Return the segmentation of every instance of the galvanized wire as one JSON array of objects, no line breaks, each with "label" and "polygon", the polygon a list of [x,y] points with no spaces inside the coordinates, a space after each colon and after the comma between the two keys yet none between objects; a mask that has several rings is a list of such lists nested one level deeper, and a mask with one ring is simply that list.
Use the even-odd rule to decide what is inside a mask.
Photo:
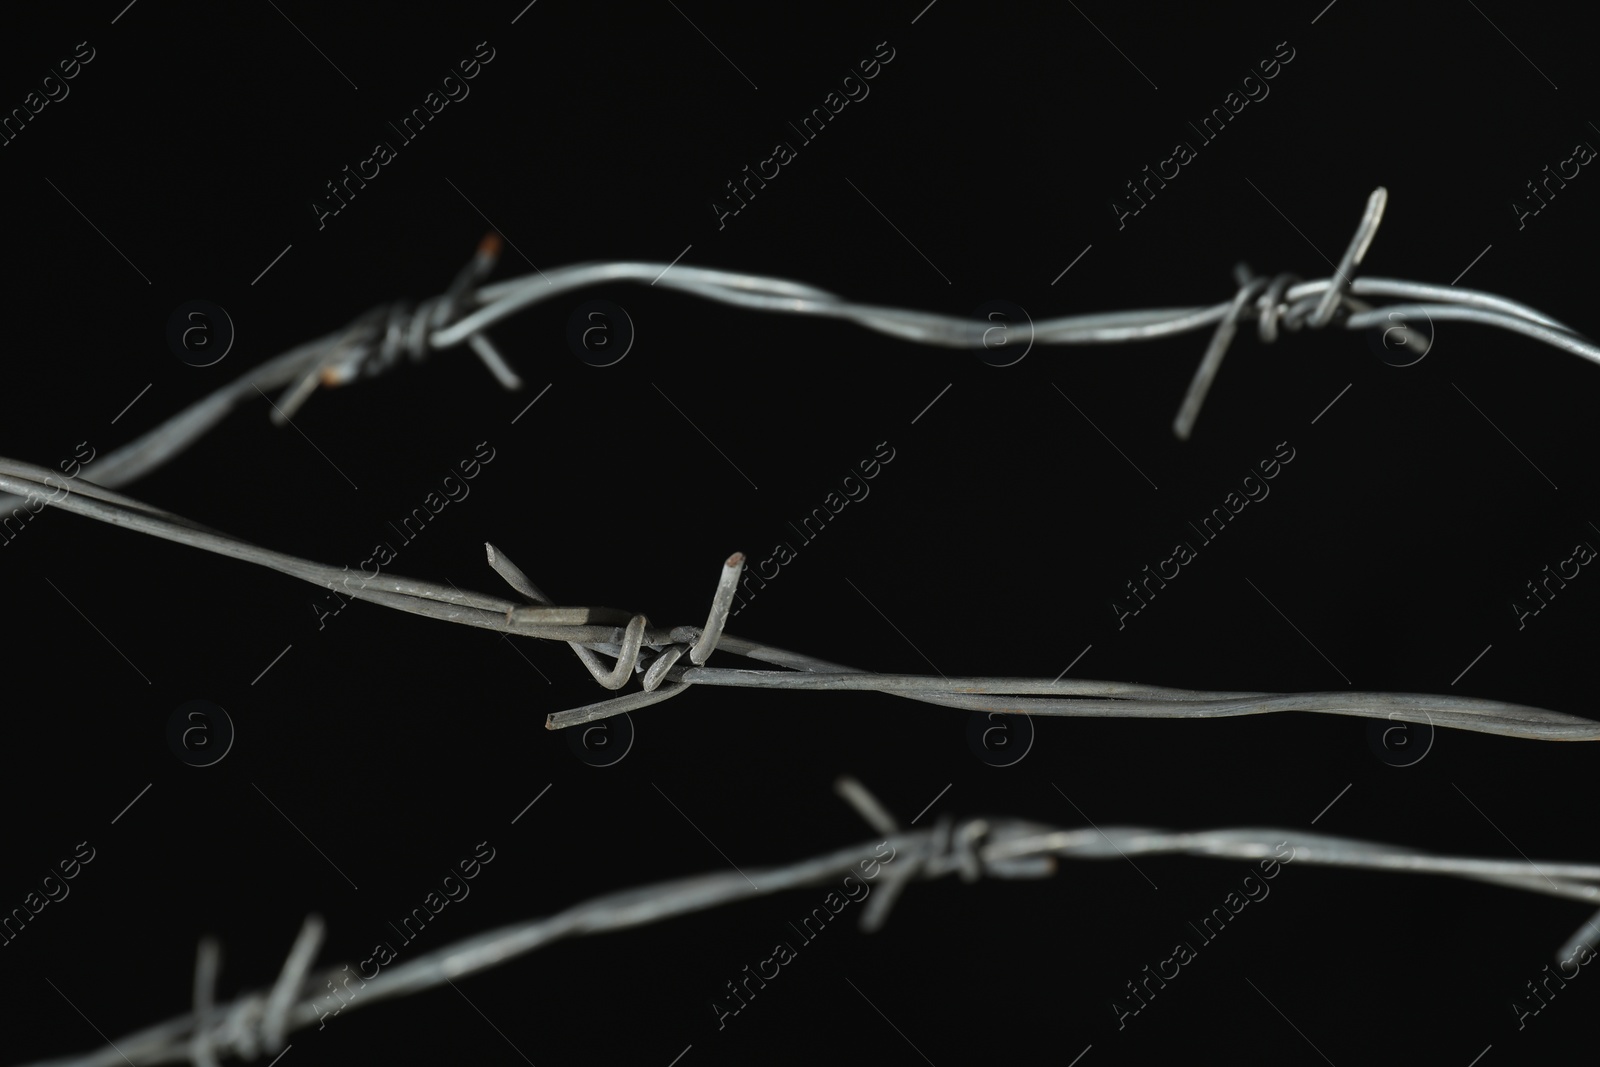
[{"label": "galvanized wire", "polygon": [[[683,694],[693,685],[873,691],[954,709],[1037,715],[1202,718],[1296,710],[1401,721],[1542,740],[1600,740],[1600,725],[1566,713],[1476,698],[1424,694],[1207,692],[1120,682],[875,674],[723,632],[744,560],[737,552],[723,564],[705,625],[662,628],[641,615],[614,609],[558,606],[491,544],[487,560],[519,600],[388,575],[353,580],[348,571],[266,549],[114,492],[180,454],[246,400],[281,388],[272,421],[287,422],[320,387],[342,385],[465,343],[508,390],[522,385],[486,332],[521,310],[579,288],[622,281],[648,284],[747,309],[839,319],[903,340],[949,348],[980,348],[992,323],[935,313],[857,303],[804,283],[734,271],[635,261],[576,264],[484,286],[500,248],[491,234],[444,294],[416,305],[389,304],[266,362],[94,463],[93,478],[62,481],[52,470],[0,457],[1,512],[36,498],[86,516],[264,566],[361,600],[446,621],[570,644],[597,682],[615,692],[639,676],[639,689],[546,718],[552,730],[632,711]],[[1443,857],[1395,846],[1286,830],[1169,831],[1130,827],[1066,830],[1014,819],[943,821],[931,830],[904,831],[857,786],[854,802],[902,858],[862,916],[868,929],[881,923],[900,888],[914,880],[946,876],[1045,877],[1058,856],[1084,859],[1175,852],[1238,859],[1266,858],[1277,841],[1294,845],[1296,862],[1450,875],[1577,900],[1600,903],[1600,865]],[[1505,328],[1600,364],[1600,347],[1564,324],[1516,301],[1489,293],[1394,279],[1354,277],[1382,219],[1387,193],[1376,189],[1334,276],[1310,281],[1238,270],[1235,296],[1216,305],[1055,317],[1030,324],[1031,340],[1043,344],[1095,344],[1157,339],[1212,327],[1212,337],[1173,426],[1186,439],[1238,328],[1253,319],[1264,344],[1299,328],[1392,329],[1395,318],[1469,322]],[[567,937],[637,925],[834,878],[862,856],[860,846],[751,876],[715,872],[602,896],[549,917],[491,931],[380,972],[351,1005],[415,993]],[[321,922],[309,919],[272,990],[214,1004],[219,964],[215,942],[203,940],[197,957],[193,1012],[117,1041],[115,1046],[58,1065],[185,1062],[207,1067],[220,1057],[280,1050],[288,1032],[318,1021],[317,991],[348,968],[307,979],[321,940]],[[705,665],[717,649],[780,669],[747,671]],[[1563,958],[1600,939],[1599,913],[1561,948]],[[1413,353],[1424,351],[1428,339],[1403,326],[1398,328]],[[1376,308],[1363,297],[1400,301]]]},{"label": "galvanized wire", "polygon": [[[93,474],[100,485],[117,489],[180,454],[242,402],[282,387],[270,416],[275,424],[287,422],[320,386],[337,386],[390,371],[403,362],[467,344],[507,389],[520,388],[521,381],[485,332],[522,310],[579,288],[618,282],[642,283],[752,310],[838,319],[908,341],[941,347],[980,348],[995,324],[985,320],[854,302],[805,283],[742,272],[655,262],[627,261],[574,264],[483,286],[499,255],[500,238],[490,233],[445,293],[412,306],[402,302],[371,310],[344,327],[265,362],[165,422],[96,461]],[[1268,281],[1240,265],[1236,296],[1214,305],[1062,316],[1028,324],[1024,335],[1007,343],[1098,344],[1159,339],[1213,326],[1213,336],[1175,420],[1174,433],[1186,440],[1238,326],[1254,318],[1262,343],[1273,343],[1281,331],[1337,325],[1350,330],[1381,328],[1397,332],[1417,359],[1427,351],[1428,337],[1393,319],[1473,322],[1516,332],[1600,364],[1600,347],[1566,325],[1518,301],[1476,290],[1355,274],[1381,222],[1388,194],[1381,186],[1371,194],[1355,234],[1333,277],[1307,281],[1283,273]],[[0,512],[19,507],[21,500],[0,498]],[[1375,307],[1362,297],[1405,301]]]},{"label": "galvanized wire", "polygon": [[[115,1067],[135,1060],[143,1064],[190,1062],[200,1067],[228,1054],[250,1059],[280,1053],[288,1034],[346,1010],[421,992],[505,963],[564,938],[622,930],[855,874],[866,857],[880,858],[859,922],[866,933],[880,929],[905,886],[957,874],[968,884],[981,878],[1036,879],[1054,875],[1057,859],[1100,860],[1170,854],[1446,875],[1569,899],[1600,901],[1600,864],[1442,856],[1400,846],[1283,828],[1243,828],[1186,832],[1121,826],[1067,829],[1015,818],[941,818],[932,828],[904,831],[859,782],[840,778],[835,788],[884,837],[780,867],[705,873],[601,895],[551,915],[482,932],[404,962],[385,965],[370,979],[345,964],[311,976],[310,970],[324,935],[322,919],[308,916],[272,988],[245,993],[224,1006],[212,1003],[219,968],[215,942],[203,938],[197,958],[193,1011],[123,1037],[94,1052],[32,1064],[28,1067]],[[325,995],[340,982],[351,997]]]},{"label": "galvanized wire", "polygon": [[[745,560],[738,552],[723,562],[705,626],[655,627],[645,615],[601,607],[556,606],[495,545],[485,545],[488,561],[529,604],[386,573],[372,578],[255,545],[78,478],[67,488],[48,469],[0,457],[0,490],[41,496],[47,503],[95,519],[270,568],[354,598],[448,622],[569,643],[596,681],[609,690],[623,689],[635,675],[641,676],[641,690],[547,716],[546,728],[560,729],[628,712],[677,696],[693,685],[785,689],[873,691],[946,707],[1009,714],[1151,718],[1209,718],[1296,711],[1385,719],[1540,740],[1600,740],[1600,723],[1562,712],[1480,698],[1447,695],[1370,692],[1285,693],[1188,690],[1124,682],[878,674],[740,638],[722,630]],[[701,666],[717,648],[784,669],[748,670]],[[687,653],[691,667],[678,662]]]}]

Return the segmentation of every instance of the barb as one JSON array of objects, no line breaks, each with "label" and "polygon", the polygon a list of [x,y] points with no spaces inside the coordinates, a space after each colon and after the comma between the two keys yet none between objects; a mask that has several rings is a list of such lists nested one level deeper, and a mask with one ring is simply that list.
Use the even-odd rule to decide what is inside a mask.
[{"label": "barb", "polygon": [[[871,673],[731,635],[722,630],[745,557],[736,553],[725,561],[705,627],[654,627],[646,616],[602,607],[555,606],[495,545],[485,545],[489,563],[530,605],[430,582],[384,574],[371,579],[243,541],[78,478],[69,489],[56,485],[49,469],[0,457],[0,490],[30,495],[49,488],[45,502],[98,520],[270,568],[354,598],[448,622],[569,643],[599,685],[621,690],[635,674],[643,674],[643,690],[547,716],[546,728],[559,729],[635,710],[682,694],[693,684],[752,688],[873,691],[945,707],[1010,714],[1152,718],[1208,718],[1295,711],[1387,719],[1540,740],[1600,741],[1600,723],[1560,712],[1492,700],[1449,695],[1360,692],[1289,693],[1200,691],[1112,681],[930,676]],[[686,651],[692,663],[704,663],[715,648],[780,668],[756,670],[677,665]]]},{"label": "barb", "polygon": [[[748,872],[752,877],[720,871],[658,882],[593,898],[551,915],[476,934],[406,962],[376,970],[372,978],[347,963],[307,979],[306,973],[321,937],[321,920],[309,917],[272,992],[249,992],[221,1008],[207,1006],[216,974],[215,947],[202,942],[196,977],[197,1010],[126,1036],[95,1052],[33,1064],[27,1067],[115,1067],[134,1058],[142,1064],[204,1062],[202,1056],[234,1055],[253,1060],[262,1048],[275,1052],[288,1034],[344,1010],[417,993],[502,964],[564,938],[628,929],[761,896],[824,883],[848,874],[869,885],[860,928],[869,933],[881,928],[900,893],[910,884],[958,874],[969,884],[981,878],[1038,879],[1054,875],[1058,859],[1107,860],[1142,854],[1177,854],[1241,860],[1271,859],[1306,864],[1445,875],[1569,899],[1600,900],[1600,865],[1439,855],[1395,845],[1290,829],[1248,828],[1184,832],[1140,827],[1062,828],[1011,817],[949,819],[925,830],[899,830],[880,803],[859,782],[845,777],[835,786],[884,837],[783,866]],[[338,981],[351,996],[340,997]]]},{"label": "barb", "polygon": [[[857,303],[805,283],[741,272],[635,260],[577,264],[481,286],[497,260],[501,238],[491,232],[445,293],[412,306],[402,303],[376,308],[337,330],[268,361],[96,462],[97,484],[110,488],[125,486],[185,450],[255,391],[286,387],[270,417],[278,426],[293,416],[319,386],[333,387],[393,370],[406,355],[414,362],[466,343],[506,389],[519,389],[522,383],[489,339],[486,330],[528,307],[583,287],[620,282],[647,284],[753,310],[839,319],[907,341],[943,347],[979,347],[992,322],[936,313]],[[1236,272],[1239,291],[1229,300],[1214,305],[1063,316],[1033,323],[1033,340],[1042,344],[1105,344],[1164,338],[1214,326],[1216,330],[1173,425],[1179,439],[1188,437],[1239,323],[1254,316],[1262,343],[1274,343],[1280,330],[1319,329],[1334,323],[1352,331],[1377,327],[1400,330],[1407,344],[1425,352],[1428,338],[1407,327],[1393,327],[1391,316],[1474,322],[1516,332],[1600,364],[1600,348],[1577,331],[1520,302],[1481,291],[1394,279],[1353,277],[1378,229],[1388,197],[1382,186],[1371,194],[1355,235],[1333,277],[1309,281],[1281,273],[1266,287],[1243,265]],[[1410,301],[1375,308],[1361,297]],[[19,507],[20,499],[0,499],[0,511]]]}]

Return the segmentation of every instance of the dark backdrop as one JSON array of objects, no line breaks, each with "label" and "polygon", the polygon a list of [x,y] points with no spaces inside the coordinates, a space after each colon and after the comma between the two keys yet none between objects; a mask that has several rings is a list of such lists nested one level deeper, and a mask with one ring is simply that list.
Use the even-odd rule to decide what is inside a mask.
[{"label": "dark backdrop", "polygon": [[[51,466],[103,455],[249,367],[381,303],[439,293],[491,227],[509,242],[495,278],[599,258],[722,267],[797,279],[864,302],[965,314],[1002,300],[1032,316],[1214,303],[1235,293],[1234,264],[1325,277],[1379,184],[1390,205],[1363,272],[1502,292],[1593,333],[1589,269],[1600,190],[1574,146],[1598,144],[1590,42],[1566,16],[1508,3],[1152,5],[751,4],[316,6],[112,1],[26,22],[5,15],[0,106],[54,94],[0,146],[8,279],[3,454]],[[1527,583],[1600,538],[1591,421],[1600,373],[1581,359],[1489,327],[1445,322],[1422,362],[1343,329],[1236,340],[1190,442],[1169,429],[1208,334],[1134,345],[1034,348],[1011,367],[821,319],[758,314],[643,285],[612,285],[551,299],[490,331],[527,386],[505,393],[465,348],[311,400],[282,431],[258,399],[129,493],[223,531],[354,570],[388,541],[395,573],[502,592],[481,547],[495,541],[560,603],[623,606],[669,624],[699,624],[724,557],[795,551],[730,623],[731,632],[875,670],[1115,679],[1214,689],[1423,691],[1493,697],[1590,716],[1596,579],[1585,568],[1535,615],[1513,610]],[[1479,856],[1600,862],[1584,813],[1599,749],[1444,731],[1376,744],[1366,721],[1300,713],[1203,722],[1040,719],[1025,758],[994,768],[968,747],[968,714],[879,696],[700,690],[633,715],[633,745],[616,765],[590,766],[543,717],[603,697],[569,651],[354,604],[332,615],[313,586],[262,569],[48,510],[8,532],[1,551],[8,625],[2,907],[12,909],[84,842],[94,858],[0,953],[6,1063],[69,1053],[186,1010],[198,937],[224,944],[223,996],[270,985],[305,914],[328,921],[319,965],[359,960],[481,843],[495,858],[405,954],[616,889],[694,872],[765,867],[877,837],[830,790],[837,774],[856,774],[905,822],[993,812],[1064,825],[1300,828]],[[1583,969],[1534,1016],[1512,1008],[1589,908],[1461,880],[1290,866],[1136,1016],[1112,1005],[1250,873],[1243,863],[1175,857],[1068,863],[1049,881],[915,884],[878,935],[858,933],[854,905],[721,1029],[711,1002],[824,897],[805,889],[624,933],[568,941],[445,989],[357,1011],[296,1035],[284,1062],[780,1062],[944,1063],[1037,1054],[1088,1065],[1249,1049],[1299,1062],[1532,1062],[1584,1034],[1600,985]],[[1281,456],[1275,479],[1136,615],[1112,606],[1258,464]],[[169,716],[196,698],[224,707],[238,733],[221,763],[186,767],[167,745]],[[221,363],[186,366],[164,339],[174,309],[196,298],[225,308],[237,335]],[[636,338],[621,363],[589,366],[566,340],[579,305],[598,297],[625,308]],[[469,489],[407,543],[391,529],[462,463],[486,454]],[[409,144],[390,128],[476,53],[475,75]],[[886,454],[851,502],[806,541],[794,527],[863,463]],[[334,214],[325,188],[382,140],[395,155]],[[783,141],[795,152],[737,213],[726,188]],[[1192,156],[1141,208],[1124,186],[1162,167],[1183,140]],[[836,89],[857,95],[808,141],[794,127]],[[1255,96],[1208,142],[1194,127],[1234,91]],[[1534,215],[1526,183],[1577,168]]]}]

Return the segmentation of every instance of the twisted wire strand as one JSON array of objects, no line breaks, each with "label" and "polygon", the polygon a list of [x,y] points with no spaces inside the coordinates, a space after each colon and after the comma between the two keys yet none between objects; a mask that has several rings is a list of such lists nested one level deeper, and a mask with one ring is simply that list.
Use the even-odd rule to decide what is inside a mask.
[{"label": "twisted wire strand", "polygon": [[[557,606],[493,545],[485,545],[489,562],[529,604],[386,573],[373,578],[258,546],[79,479],[47,503],[98,520],[270,568],[348,596],[443,621],[568,643],[600,685],[615,692],[642,674],[642,690],[546,716],[547,729],[565,728],[632,711],[680,695],[694,684],[759,688],[873,691],[935,705],[994,713],[1149,718],[1208,718],[1295,711],[1385,719],[1540,740],[1600,740],[1600,723],[1561,712],[1487,699],[1448,695],[1369,692],[1284,693],[1198,691],[1121,682],[980,677],[952,678],[868,672],[727,634],[723,628],[745,559],[739,552],[724,561],[705,626],[654,627],[646,616],[609,608]],[[53,481],[49,470],[0,456],[0,490],[35,493]],[[782,669],[750,670],[702,666],[717,648]],[[680,665],[686,653],[692,666]]]},{"label": "twisted wire strand", "polygon": [[[751,310],[838,319],[908,341],[940,347],[980,347],[993,324],[983,320],[853,302],[828,291],[796,281],[727,270],[643,261],[581,263],[483,285],[500,252],[500,238],[491,232],[446,292],[415,305],[398,303],[368,311],[344,327],[272,358],[95,462],[95,481],[109,488],[124,486],[178,455],[246,399],[285,386],[270,416],[275,425],[287,423],[318,387],[332,387],[389,372],[403,362],[467,344],[506,389],[519,389],[522,383],[485,331],[530,306],[583,287],[620,282],[648,284]],[[1372,193],[1355,234],[1333,277],[1308,281],[1282,273],[1266,284],[1241,264],[1235,297],[1215,305],[1071,315],[1031,323],[1031,340],[1044,344],[1103,344],[1159,339],[1214,326],[1213,336],[1174,422],[1174,433],[1186,440],[1238,326],[1253,317],[1261,343],[1275,343],[1281,330],[1318,329],[1334,324],[1350,330],[1393,329],[1418,353],[1425,353],[1430,338],[1391,317],[1471,322],[1513,331],[1599,364],[1600,347],[1566,325],[1518,301],[1476,290],[1355,274],[1380,225],[1388,192],[1381,186]],[[1408,302],[1375,308],[1360,297],[1390,298]],[[18,498],[0,498],[0,512],[22,506]]]},{"label": "twisted wire strand", "polygon": [[[879,855],[881,861],[859,922],[864,933],[880,930],[897,898],[909,884],[957,875],[968,884],[981,878],[1040,879],[1056,874],[1057,859],[1098,860],[1169,854],[1240,860],[1278,859],[1282,862],[1449,876],[1568,899],[1600,901],[1600,865],[1439,855],[1396,845],[1284,828],[1246,828],[1186,831],[1124,826],[1066,829],[1012,817],[953,819],[947,814],[926,830],[904,830],[859,781],[841,777],[834,787],[883,838],[780,866],[746,871],[717,871],[657,882],[595,897],[549,916],[518,922],[470,936],[406,961],[388,964],[353,988],[350,963],[312,975],[309,971],[325,934],[321,918],[308,916],[271,990],[246,993],[224,1006],[212,1003],[220,963],[215,941],[202,939],[197,959],[193,1011],[123,1037],[94,1052],[34,1063],[26,1067],[117,1067],[136,1058],[143,1064],[188,1062],[205,1067],[230,1054],[249,1059],[281,1052],[288,1034],[353,1008],[420,992],[498,966],[564,938],[618,931],[856,874],[864,857]],[[885,861],[877,851],[887,845],[892,853]],[[350,998],[339,996],[335,982],[342,983]]]}]

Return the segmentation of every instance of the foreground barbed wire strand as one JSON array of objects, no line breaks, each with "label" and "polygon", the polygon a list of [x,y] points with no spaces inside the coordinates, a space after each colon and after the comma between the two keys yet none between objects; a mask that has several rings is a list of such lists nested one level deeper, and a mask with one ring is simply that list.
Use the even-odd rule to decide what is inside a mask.
[{"label": "foreground barbed wire strand", "polygon": [[[615,282],[645,283],[752,310],[840,319],[905,340],[941,347],[981,347],[993,322],[853,302],[805,283],[741,272],[650,262],[620,261],[571,265],[482,286],[498,258],[501,239],[491,232],[445,293],[412,307],[402,302],[373,309],[340,329],[272,358],[132,441],[98,459],[93,471],[100,486],[123,487],[179,454],[244,401],[283,387],[270,415],[275,425],[285,424],[318,387],[333,387],[393,370],[405,355],[413,361],[466,343],[506,389],[520,389],[521,381],[485,333],[490,327],[531,306],[576,289]],[[1577,331],[1518,301],[1481,291],[1394,279],[1353,277],[1380,226],[1388,194],[1382,186],[1371,194],[1355,234],[1332,278],[1304,281],[1286,272],[1266,280],[1241,264],[1236,272],[1239,289],[1231,300],[1209,306],[1112,312],[1060,317],[1030,324],[1031,340],[1043,344],[1101,344],[1158,339],[1208,327],[1216,327],[1173,424],[1176,436],[1187,439],[1240,323],[1254,317],[1262,343],[1274,343],[1281,330],[1319,329],[1335,323],[1352,330],[1384,328],[1422,357],[1430,340],[1403,323],[1407,319],[1472,321],[1517,332],[1599,364],[1600,348]],[[1374,307],[1360,297],[1383,297],[1405,302]],[[0,510],[14,509],[21,501],[0,498]]]},{"label": "foreground barbed wire strand", "polygon": [[[485,545],[489,562],[531,605],[427,581],[382,574],[351,583],[351,572],[258,546],[78,478],[71,487],[53,486],[50,470],[0,456],[0,490],[33,496],[46,489],[59,495],[44,502],[98,520],[270,568],[354,598],[445,621],[531,637],[569,642],[597,682],[609,690],[622,689],[636,673],[643,676],[640,691],[547,716],[546,728],[559,729],[625,713],[681,694],[694,684],[792,689],[873,691],[942,706],[995,713],[1153,718],[1205,718],[1297,711],[1386,719],[1539,740],[1600,741],[1600,724],[1562,712],[1486,699],[1444,695],[1367,692],[1280,693],[1199,691],[1122,682],[876,674],[730,635],[722,630],[745,559],[737,552],[723,563],[706,626],[656,627],[646,616],[603,607],[557,607],[492,545]],[[784,669],[746,670],[702,667],[715,647]],[[686,652],[693,667],[677,665]],[[594,654],[614,657],[609,667]]]},{"label": "foreground barbed wire strand", "polygon": [[1015,818],[941,818],[928,830],[904,830],[858,780],[840,777],[834,787],[883,838],[780,867],[693,875],[602,895],[549,916],[515,923],[468,937],[405,962],[380,965],[371,978],[346,963],[313,976],[309,972],[324,936],[324,923],[316,914],[306,918],[272,989],[243,994],[225,1006],[213,1003],[220,966],[216,941],[203,937],[197,955],[193,1011],[118,1039],[98,1051],[32,1064],[27,1067],[117,1067],[136,1058],[147,1064],[183,1062],[209,1067],[221,1056],[277,1055],[289,1034],[358,1006],[418,993],[497,966],[564,938],[616,931],[820,883],[856,872],[860,860],[886,845],[892,850],[867,894],[859,926],[868,933],[881,929],[899,895],[909,884],[958,874],[969,884],[982,878],[1039,879],[1055,874],[1057,858],[1092,860],[1155,854],[1179,854],[1239,860],[1278,859],[1289,845],[1289,862],[1451,876],[1593,903],[1600,893],[1600,864],[1442,856],[1393,845],[1290,829],[1246,828],[1186,832],[1140,827],[1062,828]]}]

